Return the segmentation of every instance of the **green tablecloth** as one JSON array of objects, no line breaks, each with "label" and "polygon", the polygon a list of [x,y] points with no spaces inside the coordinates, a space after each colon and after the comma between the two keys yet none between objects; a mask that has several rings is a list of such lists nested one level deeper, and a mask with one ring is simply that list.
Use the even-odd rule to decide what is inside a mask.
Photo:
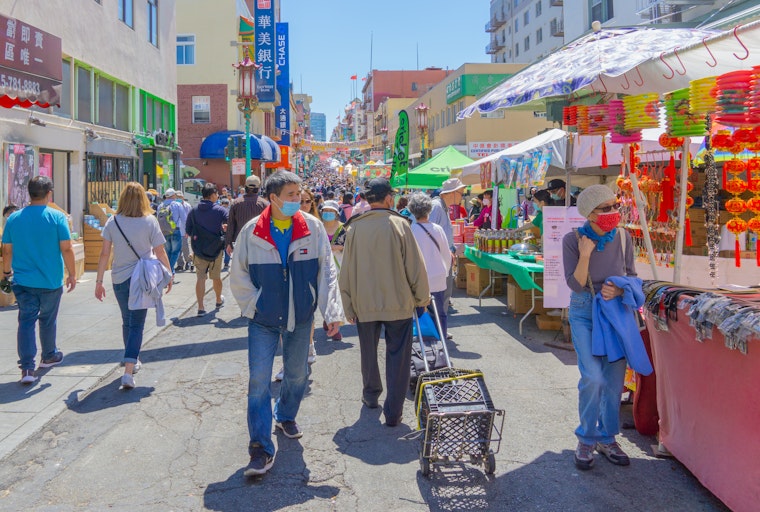
[{"label": "green tablecloth", "polygon": [[543,262],[538,263],[522,261],[507,254],[495,254],[485,253],[477,250],[471,246],[465,246],[464,255],[470,260],[481,268],[488,269],[501,273],[511,275],[522,290],[529,290],[533,288],[543,292],[541,287],[534,280],[531,273],[543,273],[544,269]]}]

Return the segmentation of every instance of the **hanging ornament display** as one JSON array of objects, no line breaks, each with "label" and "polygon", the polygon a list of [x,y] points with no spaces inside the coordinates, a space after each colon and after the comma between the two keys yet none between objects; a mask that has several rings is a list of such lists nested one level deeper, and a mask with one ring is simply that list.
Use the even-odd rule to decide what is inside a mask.
[{"label": "hanging ornament display", "polygon": [[584,105],[578,105],[577,108],[577,133],[580,135],[589,135],[589,122],[588,111],[589,107]]},{"label": "hanging ornament display", "polygon": [[747,161],[748,190],[753,193],[753,197],[746,201],[747,209],[755,215],[747,223],[747,228],[756,235],[756,243],[755,247],[756,255],[756,264],[760,266],[760,177],[760,158],[754,157]]},{"label": "hanging ornament display", "polygon": [[642,134],[640,130],[626,130],[625,125],[625,108],[623,100],[612,100],[609,104],[610,134],[610,142],[621,144],[639,142],[642,138]]},{"label": "hanging ornament display", "polygon": [[702,136],[706,135],[706,114],[694,113],[690,111],[689,89],[685,88],[665,94],[664,104],[666,119],[666,130],[669,135],[674,136]]},{"label": "hanging ornament display", "polygon": [[720,181],[717,167],[716,167],[712,148],[709,138],[706,138],[707,144],[707,150],[704,155],[705,167],[705,171],[704,200],[703,205],[705,209],[705,226],[707,238],[707,248],[709,276],[714,286],[718,277],[718,265],[719,247],[721,238],[720,233],[720,226],[718,220],[718,198]]},{"label": "hanging ornament display", "polygon": [[748,115],[748,123],[754,125],[760,125],[760,66],[755,66],[751,69],[753,70],[752,77],[750,81],[750,105]]},{"label": "hanging ornament display", "polygon": [[741,70],[726,73],[717,77],[716,82],[716,122],[728,126],[742,126],[748,124],[751,102],[750,91],[753,74],[752,70]]},{"label": "hanging ornament display", "polygon": [[599,104],[595,105],[588,106],[588,134],[598,134],[605,135],[610,129],[609,106],[608,104]]},{"label": "hanging ornament display", "polygon": [[568,127],[573,127],[577,126],[578,116],[578,106],[567,106],[563,108],[563,124]]},{"label": "hanging ornament display", "polygon": [[691,81],[689,88],[689,107],[691,112],[697,114],[707,114],[715,111],[716,106],[715,87],[717,78],[713,76]]},{"label": "hanging ornament display", "polygon": [[737,159],[733,159],[724,163],[724,172],[730,174],[731,178],[727,179],[725,188],[733,197],[725,202],[725,209],[734,216],[726,223],[727,230],[735,235],[735,263],[736,267],[741,267],[741,253],[739,236],[747,230],[747,222],[739,216],[747,210],[747,204],[739,196],[748,190],[748,183],[740,177],[746,169],[746,163]]},{"label": "hanging ornament display", "polygon": [[646,94],[627,96],[622,100],[624,104],[625,112],[625,130],[632,131],[647,128],[657,128],[659,125],[659,96],[655,93],[646,93]]}]

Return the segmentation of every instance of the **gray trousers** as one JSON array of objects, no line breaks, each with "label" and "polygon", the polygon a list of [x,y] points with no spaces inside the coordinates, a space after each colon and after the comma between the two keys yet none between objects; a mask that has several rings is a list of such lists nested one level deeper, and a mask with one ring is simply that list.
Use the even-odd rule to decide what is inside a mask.
[{"label": "gray trousers", "polygon": [[447,277],[447,287],[444,293],[443,307],[445,308],[444,311],[447,312],[451,304],[451,298],[453,294],[454,285],[454,281],[453,270],[454,266],[452,263],[452,266]]},{"label": "gray trousers", "polygon": [[192,264],[192,259],[190,245],[190,241],[189,237],[182,237],[182,248],[179,257],[177,261],[177,267],[183,267],[188,264]]},{"label": "gray trousers", "polygon": [[363,383],[363,398],[370,403],[376,403],[383,390],[378,360],[378,348],[381,331],[385,327],[386,355],[386,379],[387,391],[386,398],[383,408],[386,421],[394,422],[400,420],[402,413],[407,390],[409,387],[412,338],[412,318],[403,320],[382,322],[356,322],[359,337],[361,358],[361,368]]}]

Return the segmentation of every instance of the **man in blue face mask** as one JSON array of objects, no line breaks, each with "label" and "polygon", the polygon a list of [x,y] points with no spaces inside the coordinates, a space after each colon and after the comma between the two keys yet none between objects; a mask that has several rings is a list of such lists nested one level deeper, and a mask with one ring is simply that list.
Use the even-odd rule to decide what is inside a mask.
[{"label": "man in blue face mask", "polygon": [[[271,433],[273,416],[277,427],[288,438],[300,438],[303,434],[295,419],[307,386],[309,341],[315,311],[318,305],[328,327],[327,336],[335,335],[344,318],[335,268],[326,230],[319,219],[300,211],[301,179],[289,171],[279,171],[269,177],[264,185],[271,205],[243,226],[237,239],[230,269],[230,288],[240,307],[242,315],[248,318],[249,378],[247,420],[250,438],[249,448],[250,462],[244,471],[245,476],[263,475],[273,466],[275,451]],[[278,398],[272,413],[270,388],[274,357],[281,338],[284,374]]]},{"label": "man in blue face mask", "polygon": [[546,189],[551,195],[552,202],[551,206],[576,206],[576,198],[570,194],[570,200],[567,204],[567,196],[566,181],[556,178],[548,181]]}]

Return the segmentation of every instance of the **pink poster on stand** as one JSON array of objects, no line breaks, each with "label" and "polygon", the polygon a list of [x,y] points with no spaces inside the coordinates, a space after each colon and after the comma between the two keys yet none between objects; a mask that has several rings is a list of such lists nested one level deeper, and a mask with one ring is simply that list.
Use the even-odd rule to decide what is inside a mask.
[{"label": "pink poster on stand", "polygon": [[48,153],[40,153],[39,158],[39,175],[48,177],[52,180],[53,176],[52,161],[52,154]]}]

